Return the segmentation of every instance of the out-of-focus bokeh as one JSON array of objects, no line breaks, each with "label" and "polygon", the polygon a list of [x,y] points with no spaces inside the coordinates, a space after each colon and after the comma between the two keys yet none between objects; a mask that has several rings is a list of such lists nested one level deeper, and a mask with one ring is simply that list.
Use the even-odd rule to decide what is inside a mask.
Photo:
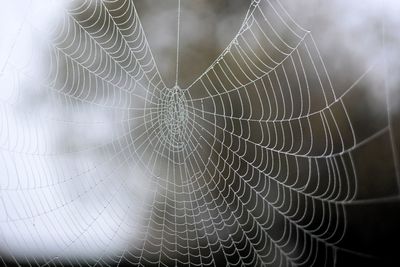
[{"label": "out-of-focus bokeh", "polygon": [[3,264],[61,265],[176,264],[201,264],[295,265],[372,266],[397,264],[400,216],[400,65],[400,2],[395,0],[333,0],[267,0],[253,1],[231,0],[129,0],[101,1],[16,0],[1,3],[0,20],[0,255]]}]

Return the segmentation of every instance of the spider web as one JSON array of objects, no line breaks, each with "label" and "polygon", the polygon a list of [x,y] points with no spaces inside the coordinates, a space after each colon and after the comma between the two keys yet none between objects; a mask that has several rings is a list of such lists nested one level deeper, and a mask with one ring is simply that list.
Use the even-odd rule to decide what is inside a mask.
[{"label": "spider web", "polygon": [[[240,29],[218,58],[186,88],[179,87],[179,52],[180,2],[178,7],[176,84],[169,88],[163,81],[133,2],[128,0],[82,1],[69,2],[67,8],[63,7],[61,21],[53,28],[45,31],[34,23],[29,14],[53,8],[57,2],[31,10],[32,3],[24,8],[26,16],[11,44],[2,71],[12,91],[2,99],[0,113],[1,167],[0,204],[1,208],[0,237],[4,261],[37,266],[78,264],[83,266],[132,264],[137,265],[189,265],[310,266],[335,265],[340,244],[346,233],[347,222],[345,205],[360,202],[357,152],[366,144],[383,137],[389,140],[394,152],[390,115],[381,127],[361,138],[356,131],[347,98],[372,67],[352,86],[340,93],[334,89],[312,33],[298,25],[278,0],[260,0],[251,2]],[[44,74],[29,68],[31,62],[40,61],[41,54],[30,51],[30,56],[21,63],[12,58],[25,31],[36,42],[45,47],[46,62]],[[40,115],[18,108],[23,104],[22,95],[31,94],[33,89],[53,111],[36,109]],[[36,39],[35,34],[40,32],[50,39]],[[395,155],[392,166],[398,171]],[[72,142],[70,136],[79,136]]]}]

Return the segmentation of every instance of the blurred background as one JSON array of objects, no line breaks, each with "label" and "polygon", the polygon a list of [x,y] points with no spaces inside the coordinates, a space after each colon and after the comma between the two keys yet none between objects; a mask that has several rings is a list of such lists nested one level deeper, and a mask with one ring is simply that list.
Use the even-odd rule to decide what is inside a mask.
[{"label": "blurred background", "polygon": [[[251,266],[259,264],[249,242],[262,253],[274,245],[258,236],[258,229],[245,221],[253,215],[270,226],[266,232],[272,239],[285,241],[281,249],[262,259],[272,265],[394,266],[397,262],[400,218],[400,116],[399,64],[400,48],[400,3],[395,0],[356,0],[352,1],[290,0],[272,1],[214,0],[180,1],[178,77],[176,71],[177,58],[178,0],[90,1],[50,1],[20,0],[1,3],[0,20],[0,261],[7,266],[22,265],[157,265],[160,260],[165,265],[246,263]],[[280,209],[295,213],[292,222],[280,213]],[[218,250],[218,241],[227,239],[228,250]],[[233,241],[241,252],[233,251],[229,240]],[[260,242],[244,241],[244,236],[253,237]],[[182,94],[171,90],[177,82]],[[256,193],[272,206],[261,204]],[[309,238],[313,233],[320,238]]]}]

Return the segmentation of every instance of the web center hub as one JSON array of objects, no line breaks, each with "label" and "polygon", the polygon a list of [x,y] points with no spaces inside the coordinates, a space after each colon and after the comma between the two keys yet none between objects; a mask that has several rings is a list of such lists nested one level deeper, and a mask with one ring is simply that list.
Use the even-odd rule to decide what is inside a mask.
[{"label": "web center hub", "polygon": [[160,134],[163,141],[169,148],[170,150],[177,151],[182,150],[185,144],[189,134],[188,127],[188,118],[189,118],[186,98],[183,90],[177,86],[171,88],[167,88],[162,91],[161,94],[158,105],[159,111]]}]

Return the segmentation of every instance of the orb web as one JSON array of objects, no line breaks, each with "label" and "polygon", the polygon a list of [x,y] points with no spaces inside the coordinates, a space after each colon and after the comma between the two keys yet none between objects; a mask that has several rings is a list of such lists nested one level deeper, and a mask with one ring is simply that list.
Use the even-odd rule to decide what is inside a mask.
[{"label": "orb web", "polygon": [[[252,0],[240,29],[220,55],[205,71],[186,88],[178,87],[179,56],[179,33],[177,49],[177,84],[169,88],[163,81],[133,2],[128,0],[69,1],[62,9],[61,21],[40,41],[46,48],[46,75],[39,75],[25,66],[40,56],[34,53],[26,62],[17,62],[11,55],[4,65],[5,75],[14,78],[11,87],[16,93],[1,102],[0,139],[2,143],[2,171],[0,204],[2,208],[0,240],[4,241],[5,261],[41,266],[54,265],[113,266],[122,264],[172,266],[180,265],[207,266],[237,265],[260,266],[335,265],[336,255],[346,231],[346,204],[356,200],[359,180],[353,153],[365,144],[391,134],[390,122],[361,140],[357,136],[346,99],[355,90],[353,86],[339,94],[334,88],[312,33],[300,26],[277,0]],[[35,84],[33,90],[41,93],[56,112],[39,112],[40,116],[12,109],[17,106],[29,83]],[[39,10],[27,8],[27,18],[21,25],[21,31],[42,32],[28,14],[40,11],[43,6],[32,1]],[[53,132],[55,125],[80,139],[69,143],[69,137]],[[49,1],[49,8],[59,4]],[[63,147],[55,146],[62,139]]]}]

